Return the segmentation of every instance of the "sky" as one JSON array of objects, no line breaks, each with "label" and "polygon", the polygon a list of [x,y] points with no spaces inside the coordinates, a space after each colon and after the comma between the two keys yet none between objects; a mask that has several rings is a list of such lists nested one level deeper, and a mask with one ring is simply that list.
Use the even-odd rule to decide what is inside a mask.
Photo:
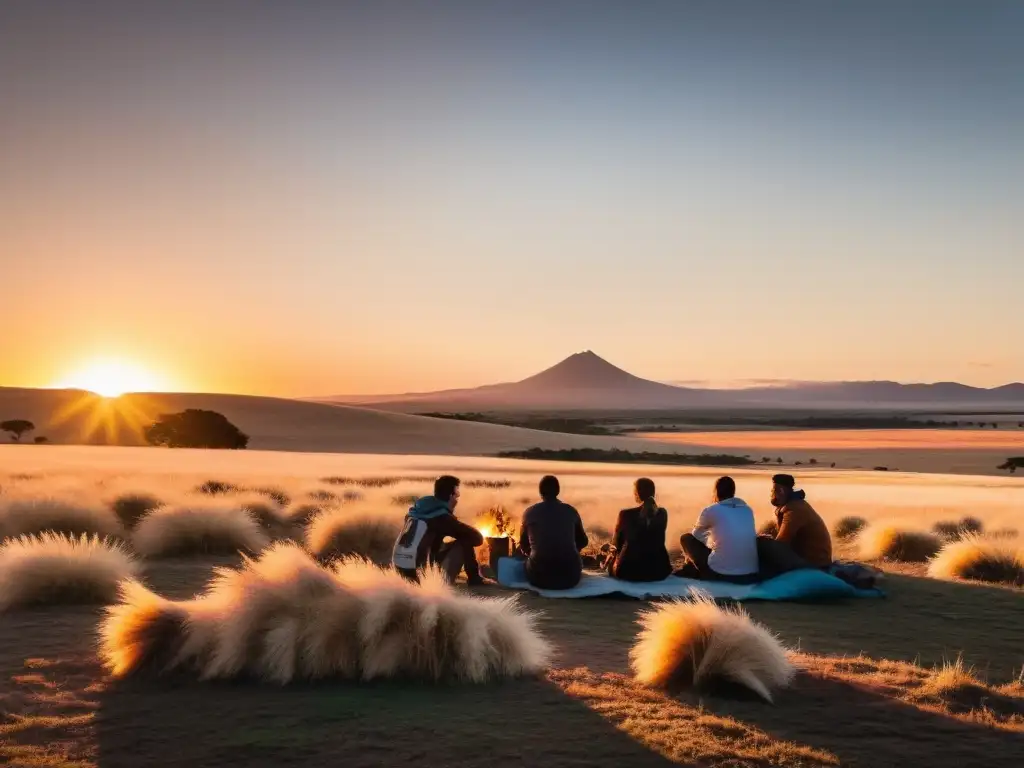
[{"label": "sky", "polygon": [[1024,7],[1016,2],[489,2],[60,2],[9,0],[0,5],[0,278],[0,386],[53,386],[100,359],[125,362],[153,373],[162,389],[300,396],[418,391],[518,380],[586,348],[647,379],[719,384],[763,380],[957,380],[986,387],[1024,379],[1024,346],[1020,338],[1024,253]]}]

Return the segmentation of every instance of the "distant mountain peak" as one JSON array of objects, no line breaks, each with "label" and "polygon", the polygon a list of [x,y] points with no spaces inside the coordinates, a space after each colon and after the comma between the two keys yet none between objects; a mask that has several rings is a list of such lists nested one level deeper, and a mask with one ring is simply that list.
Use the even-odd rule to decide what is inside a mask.
[{"label": "distant mountain peak", "polygon": [[594,389],[613,388],[643,380],[614,365],[590,350],[586,350],[571,355],[553,366],[520,382],[526,385],[552,387],[563,389]]}]

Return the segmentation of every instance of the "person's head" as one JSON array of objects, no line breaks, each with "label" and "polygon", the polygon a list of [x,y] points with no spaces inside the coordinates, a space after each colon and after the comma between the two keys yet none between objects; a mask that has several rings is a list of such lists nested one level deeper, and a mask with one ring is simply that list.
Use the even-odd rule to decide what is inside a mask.
[{"label": "person's head", "polygon": [[541,480],[539,484],[539,492],[542,499],[547,500],[556,500],[560,493],[560,484],[556,476],[550,475],[546,475]]},{"label": "person's head", "polygon": [[730,476],[723,476],[718,479],[715,484],[715,501],[719,502],[734,498],[736,491],[735,481]]},{"label": "person's head", "polygon": [[776,474],[772,479],[771,503],[778,508],[787,502],[795,486],[795,479],[792,475],[786,474]]},{"label": "person's head", "polygon": [[650,478],[643,477],[636,480],[634,484],[634,493],[636,501],[641,504],[654,499],[656,490],[654,482]]},{"label": "person's head", "polygon": [[434,494],[435,498],[448,503],[449,509],[454,510],[458,502],[460,494],[459,488],[461,483],[459,478],[449,475],[445,475],[436,479],[434,486]]}]

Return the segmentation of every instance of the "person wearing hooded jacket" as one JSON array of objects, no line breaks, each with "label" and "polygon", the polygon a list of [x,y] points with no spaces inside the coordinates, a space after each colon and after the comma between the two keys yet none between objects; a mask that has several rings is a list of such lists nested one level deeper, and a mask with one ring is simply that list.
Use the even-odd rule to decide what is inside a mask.
[{"label": "person wearing hooded jacket", "polygon": [[759,580],[759,567],[757,537],[753,511],[743,500],[735,497],[735,481],[727,476],[719,479],[715,486],[715,503],[702,511],[692,532],[681,535],[680,543],[687,562],[675,575],[690,578],[748,584]]},{"label": "person wearing hooded jacket", "polygon": [[[483,536],[477,529],[458,520],[454,514],[460,495],[460,479],[447,475],[436,479],[434,486],[434,494],[417,500],[409,510],[393,551],[393,565],[401,574],[413,580],[418,580],[418,571],[429,564],[440,564],[449,582],[453,582],[464,568],[469,585],[484,584],[474,549],[483,544]],[[449,544],[444,542],[446,537],[455,540]]]},{"label": "person wearing hooded jacket", "polygon": [[787,545],[794,553],[811,567],[820,568],[829,568],[832,564],[832,550],[831,537],[827,526],[821,517],[806,500],[805,491],[795,489],[795,477],[787,474],[777,474],[772,479],[771,502],[776,509],[778,532],[775,537],[775,541]]}]

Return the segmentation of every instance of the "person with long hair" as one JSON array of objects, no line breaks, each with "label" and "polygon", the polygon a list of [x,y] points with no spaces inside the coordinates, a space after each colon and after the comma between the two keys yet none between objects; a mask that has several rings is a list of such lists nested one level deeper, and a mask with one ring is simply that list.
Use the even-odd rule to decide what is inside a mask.
[{"label": "person with long hair", "polygon": [[650,478],[638,478],[634,484],[634,497],[639,506],[619,511],[613,541],[613,553],[609,556],[606,566],[608,573],[614,577],[627,581],[640,582],[660,581],[670,575],[672,568],[665,542],[667,523],[667,511],[658,505],[655,497],[656,487]]},{"label": "person with long hair", "polygon": [[759,564],[757,538],[753,511],[743,500],[736,497],[735,481],[729,476],[719,478],[715,486],[715,503],[702,511],[692,532],[683,534],[680,543],[687,562],[676,574],[688,578],[746,583],[752,583],[758,580]]}]

